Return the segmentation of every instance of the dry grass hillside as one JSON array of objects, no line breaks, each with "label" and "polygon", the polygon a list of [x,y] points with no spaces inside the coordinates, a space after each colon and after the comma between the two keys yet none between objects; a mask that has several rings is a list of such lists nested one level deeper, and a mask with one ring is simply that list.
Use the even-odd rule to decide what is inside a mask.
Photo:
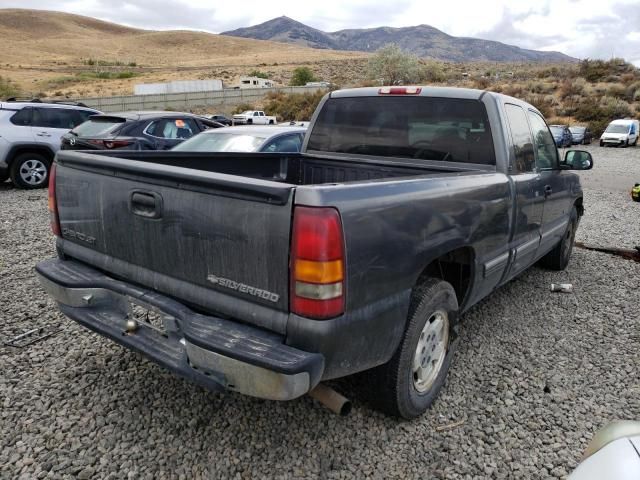
[{"label": "dry grass hillside", "polygon": [[15,9],[0,9],[0,76],[11,79],[23,93],[52,95],[58,92],[68,95],[92,95],[131,94],[135,83],[177,79],[222,78],[229,82],[257,67],[272,66],[281,70],[287,66],[320,62],[365,57],[363,53],[324,51],[292,45],[189,31],[155,31],[130,28],[86,17],[50,11]]}]

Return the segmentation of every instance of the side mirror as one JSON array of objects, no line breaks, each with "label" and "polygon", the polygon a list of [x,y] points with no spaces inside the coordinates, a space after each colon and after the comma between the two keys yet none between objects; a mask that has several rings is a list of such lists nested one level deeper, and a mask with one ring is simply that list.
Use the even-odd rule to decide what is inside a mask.
[{"label": "side mirror", "polygon": [[564,158],[563,165],[567,165],[570,169],[577,170],[589,170],[593,168],[593,160],[592,156],[589,152],[576,150],[571,150],[566,152]]}]

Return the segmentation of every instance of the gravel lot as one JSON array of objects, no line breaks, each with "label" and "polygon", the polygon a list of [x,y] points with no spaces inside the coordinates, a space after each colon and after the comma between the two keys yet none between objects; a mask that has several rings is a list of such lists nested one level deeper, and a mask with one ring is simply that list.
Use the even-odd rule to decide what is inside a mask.
[{"label": "gravel lot", "polygon": [[[640,419],[640,374],[639,264],[602,253],[577,249],[567,272],[556,273],[534,268],[481,303],[465,316],[460,348],[446,385],[433,408],[418,421],[404,422],[385,417],[357,399],[351,416],[339,418],[306,397],[287,403],[262,401],[234,394],[214,394],[174,377],[156,365],[66,320],[39,287],[33,275],[33,264],[54,254],[46,207],[46,191],[18,191],[6,183],[0,186],[0,341],[42,325],[62,329],[58,334],[24,349],[0,346],[0,478],[365,478],[561,478],[573,469],[592,434],[613,419]],[[586,213],[577,239],[592,245],[633,246],[640,243],[640,203],[632,203],[628,192],[634,180],[640,182],[640,148],[606,149],[591,147],[597,167],[584,174]],[[573,282],[576,294],[549,293],[550,282]],[[336,385],[349,394],[348,381]]]}]

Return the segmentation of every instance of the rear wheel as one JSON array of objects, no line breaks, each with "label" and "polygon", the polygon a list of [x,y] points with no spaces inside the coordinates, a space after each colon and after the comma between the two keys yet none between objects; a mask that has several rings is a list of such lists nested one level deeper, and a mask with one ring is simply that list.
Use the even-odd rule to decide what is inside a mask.
[{"label": "rear wheel", "polygon": [[49,171],[51,163],[44,155],[34,152],[29,152],[18,155],[11,164],[10,172],[10,176],[13,183],[17,186],[24,189],[34,189],[46,187],[48,183]]},{"label": "rear wheel", "polygon": [[632,144],[633,147],[634,145],[634,148],[637,144],[638,140],[637,136],[636,138]]},{"label": "rear wheel", "polygon": [[564,270],[567,266],[569,262],[574,244],[575,236],[578,224],[578,216],[576,208],[574,207],[571,212],[568,226],[562,239],[555,247],[540,260],[540,264],[544,267],[553,270]]},{"label": "rear wheel", "polygon": [[364,373],[364,388],[375,407],[389,414],[407,419],[415,418],[425,412],[435,400],[444,383],[453,356],[457,326],[458,305],[454,289],[448,282],[431,278],[414,289],[409,311],[406,329],[398,349],[389,362]]}]

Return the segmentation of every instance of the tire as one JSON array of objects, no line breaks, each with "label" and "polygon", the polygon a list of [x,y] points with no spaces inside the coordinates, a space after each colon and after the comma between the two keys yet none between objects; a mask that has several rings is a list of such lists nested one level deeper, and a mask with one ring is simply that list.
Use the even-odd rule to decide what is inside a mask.
[{"label": "tire", "polygon": [[274,121],[273,120],[269,120],[269,125],[273,125],[274,123]]},{"label": "tire", "polygon": [[635,147],[637,144],[638,140],[637,136],[636,138],[632,144],[631,145]]},{"label": "tire", "polygon": [[604,142],[602,141],[599,142],[600,146],[600,147],[604,147]]},{"label": "tire", "polygon": [[569,224],[560,242],[548,253],[539,261],[540,265],[548,269],[553,270],[560,271],[565,269],[569,263],[575,239],[575,235],[578,225],[578,216],[576,208],[574,206],[570,215]]},{"label": "tire", "polygon": [[15,158],[11,164],[10,173],[10,177],[15,186],[24,189],[31,189],[44,188],[48,186],[49,172],[51,163],[49,159],[40,153],[32,152],[27,152],[19,155]]},{"label": "tire", "polygon": [[[412,419],[424,413],[433,403],[444,383],[454,354],[457,335],[457,323],[458,305],[454,289],[450,284],[441,280],[431,278],[414,289],[412,296],[404,335],[393,357],[385,364],[365,372],[362,379],[362,388],[374,407],[390,415],[407,419]],[[420,341],[422,346],[421,353],[417,349]],[[428,364],[432,368],[421,368]],[[436,357],[429,361],[435,352]]]},{"label": "tire", "polygon": [[245,122],[249,125],[253,124],[253,120],[251,119],[247,119],[247,122]]}]

